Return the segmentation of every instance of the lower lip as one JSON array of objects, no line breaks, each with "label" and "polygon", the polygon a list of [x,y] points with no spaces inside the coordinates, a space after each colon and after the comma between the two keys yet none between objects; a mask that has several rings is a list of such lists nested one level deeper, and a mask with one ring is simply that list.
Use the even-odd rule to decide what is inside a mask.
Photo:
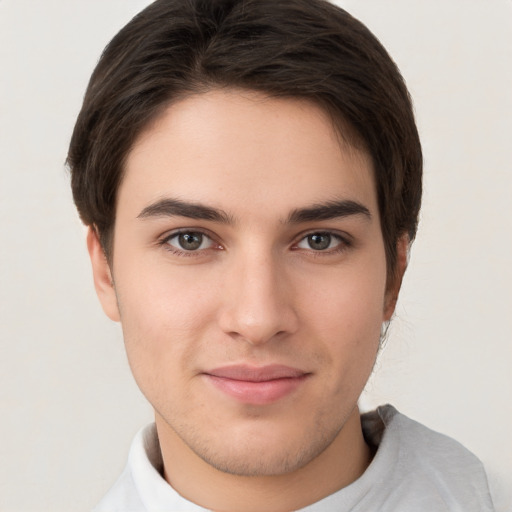
[{"label": "lower lip", "polygon": [[226,394],[242,402],[257,405],[263,405],[275,402],[294,392],[304,381],[308,375],[299,376],[301,377],[283,378],[258,382],[237,380],[209,375],[206,375],[209,381],[217,388]]}]

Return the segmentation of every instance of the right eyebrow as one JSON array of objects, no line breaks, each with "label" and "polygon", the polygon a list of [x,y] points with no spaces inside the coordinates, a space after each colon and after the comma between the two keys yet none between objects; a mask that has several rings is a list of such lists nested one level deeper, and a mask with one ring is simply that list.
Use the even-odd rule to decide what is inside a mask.
[{"label": "right eyebrow", "polygon": [[233,224],[234,220],[232,216],[220,209],[211,207],[198,203],[192,202],[188,202],[173,198],[163,198],[145,207],[139,214],[137,218],[143,219],[159,217],[173,217],[178,216],[201,220],[207,220],[227,224]]}]

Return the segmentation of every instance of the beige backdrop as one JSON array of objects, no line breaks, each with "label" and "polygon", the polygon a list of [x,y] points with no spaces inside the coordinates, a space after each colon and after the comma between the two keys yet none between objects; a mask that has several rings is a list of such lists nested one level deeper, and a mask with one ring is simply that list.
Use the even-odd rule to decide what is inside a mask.
[{"label": "beige backdrop", "polygon": [[[151,418],[151,412],[132,381],[124,355],[119,327],[105,319],[94,295],[81,226],[73,209],[64,162],[69,137],[90,72],[106,42],[132,15],[149,2],[141,0],[0,0],[0,439],[0,511],[77,511],[90,509],[121,472],[132,435]],[[425,154],[425,197],[420,229],[387,346],[360,404],[365,408],[390,401],[404,413],[463,442],[486,463],[499,511],[512,510],[512,445],[509,427],[512,423],[512,264],[512,160],[510,152],[512,132],[512,2],[508,0],[348,0],[339,2],[368,25],[385,44],[401,68],[414,97]]]}]

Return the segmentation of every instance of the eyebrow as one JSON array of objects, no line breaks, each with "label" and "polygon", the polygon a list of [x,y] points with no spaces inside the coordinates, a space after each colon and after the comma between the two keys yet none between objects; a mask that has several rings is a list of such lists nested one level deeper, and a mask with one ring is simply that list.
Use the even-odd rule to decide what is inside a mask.
[{"label": "eyebrow", "polygon": [[[233,216],[222,210],[197,203],[185,201],[173,198],[163,198],[145,207],[137,217],[141,219],[160,217],[172,217],[177,216],[200,220],[206,220],[226,224],[234,224],[234,220]],[[361,215],[369,219],[373,218],[372,217],[369,209],[360,203],[352,200],[336,200],[323,203],[315,204],[309,207],[296,209],[292,211],[285,222],[289,224],[297,224],[314,221],[327,220],[357,215]]]},{"label": "eyebrow", "polygon": [[198,203],[190,202],[172,198],[164,198],[153,203],[144,208],[137,217],[142,219],[154,217],[169,217],[178,216],[201,220],[207,220],[227,224],[233,224],[233,217],[219,209],[206,206]]},{"label": "eyebrow", "polygon": [[309,207],[293,210],[288,217],[287,222],[292,224],[296,224],[314,221],[327,220],[357,215],[361,215],[371,220],[372,216],[368,208],[361,203],[351,200],[335,200],[324,203],[320,203]]}]

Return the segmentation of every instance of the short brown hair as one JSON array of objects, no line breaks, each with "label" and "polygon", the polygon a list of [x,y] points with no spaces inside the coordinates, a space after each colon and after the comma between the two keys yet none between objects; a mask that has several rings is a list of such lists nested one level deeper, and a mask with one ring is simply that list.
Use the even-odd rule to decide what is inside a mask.
[{"label": "short brown hair", "polygon": [[342,9],[322,0],[157,0],[132,19],[109,43],[91,77],[72,137],[67,160],[69,166],[74,200],[82,220],[96,229],[108,259],[111,255],[117,191],[122,179],[124,162],[137,137],[168,105],[190,95],[221,87],[232,87],[255,90],[273,97],[304,98],[318,104],[332,116],[341,132],[351,131],[372,157],[388,270],[392,274],[396,264],[396,245],[399,237],[406,233],[412,241],[415,235],[421,199],[422,155],[410,98],[399,70],[381,44],[365,26]]}]

